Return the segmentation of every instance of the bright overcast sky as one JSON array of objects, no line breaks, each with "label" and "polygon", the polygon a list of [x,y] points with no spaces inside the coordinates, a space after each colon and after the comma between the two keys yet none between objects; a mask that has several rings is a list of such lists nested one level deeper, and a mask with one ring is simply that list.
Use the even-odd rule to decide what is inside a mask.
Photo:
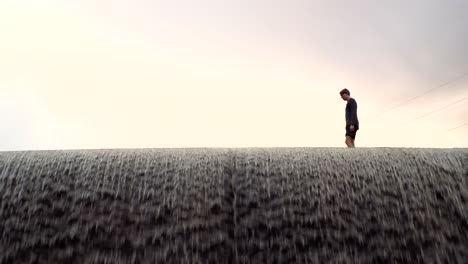
[{"label": "bright overcast sky", "polygon": [[346,86],[357,101],[360,127],[356,140],[357,147],[468,147],[468,74],[468,54],[468,0],[392,0],[385,1],[363,0],[280,0],[166,0],[86,0],[76,1],[54,0],[0,0],[0,150],[178,147],[344,147],[344,110],[346,102],[340,100],[339,91]]}]

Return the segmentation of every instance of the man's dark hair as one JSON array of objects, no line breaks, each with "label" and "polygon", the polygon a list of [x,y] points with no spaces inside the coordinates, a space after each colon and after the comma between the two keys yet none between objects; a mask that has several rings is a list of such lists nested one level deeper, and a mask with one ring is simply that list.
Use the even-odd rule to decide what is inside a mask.
[{"label": "man's dark hair", "polygon": [[346,89],[344,89],[340,91],[340,95],[346,94],[350,95],[350,91],[349,90],[345,88]]}]

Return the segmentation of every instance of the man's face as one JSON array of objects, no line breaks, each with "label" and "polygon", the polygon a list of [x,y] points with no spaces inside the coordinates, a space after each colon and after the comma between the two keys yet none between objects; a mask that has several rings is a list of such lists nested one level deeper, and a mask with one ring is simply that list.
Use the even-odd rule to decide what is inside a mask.
[{"label": "man's face", "polygon": [[346,101],[347,100],[349,99],[349,95],[345,93],[343,93],[342,95],[341,93],[341,98]]}]

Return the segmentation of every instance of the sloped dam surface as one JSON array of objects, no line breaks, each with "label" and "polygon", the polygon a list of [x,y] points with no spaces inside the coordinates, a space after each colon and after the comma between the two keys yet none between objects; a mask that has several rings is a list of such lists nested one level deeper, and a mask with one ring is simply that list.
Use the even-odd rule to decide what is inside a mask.
[{"label": "sloped dam surface", "polygon": [[151,149],[0,152],[0,263],[468,263],[468,149],[326,148],[256,148],[250,149]]}]

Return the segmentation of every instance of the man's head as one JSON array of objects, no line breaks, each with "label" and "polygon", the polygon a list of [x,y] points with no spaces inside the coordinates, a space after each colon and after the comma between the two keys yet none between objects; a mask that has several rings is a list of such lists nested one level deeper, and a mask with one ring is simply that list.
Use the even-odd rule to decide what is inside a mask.
[{"label": "man's head", "polygon": [[346,89],[341,90],[340,93],[342,99],[346,101],[350,98],[350,92],[349,90],[345,88]]}]

